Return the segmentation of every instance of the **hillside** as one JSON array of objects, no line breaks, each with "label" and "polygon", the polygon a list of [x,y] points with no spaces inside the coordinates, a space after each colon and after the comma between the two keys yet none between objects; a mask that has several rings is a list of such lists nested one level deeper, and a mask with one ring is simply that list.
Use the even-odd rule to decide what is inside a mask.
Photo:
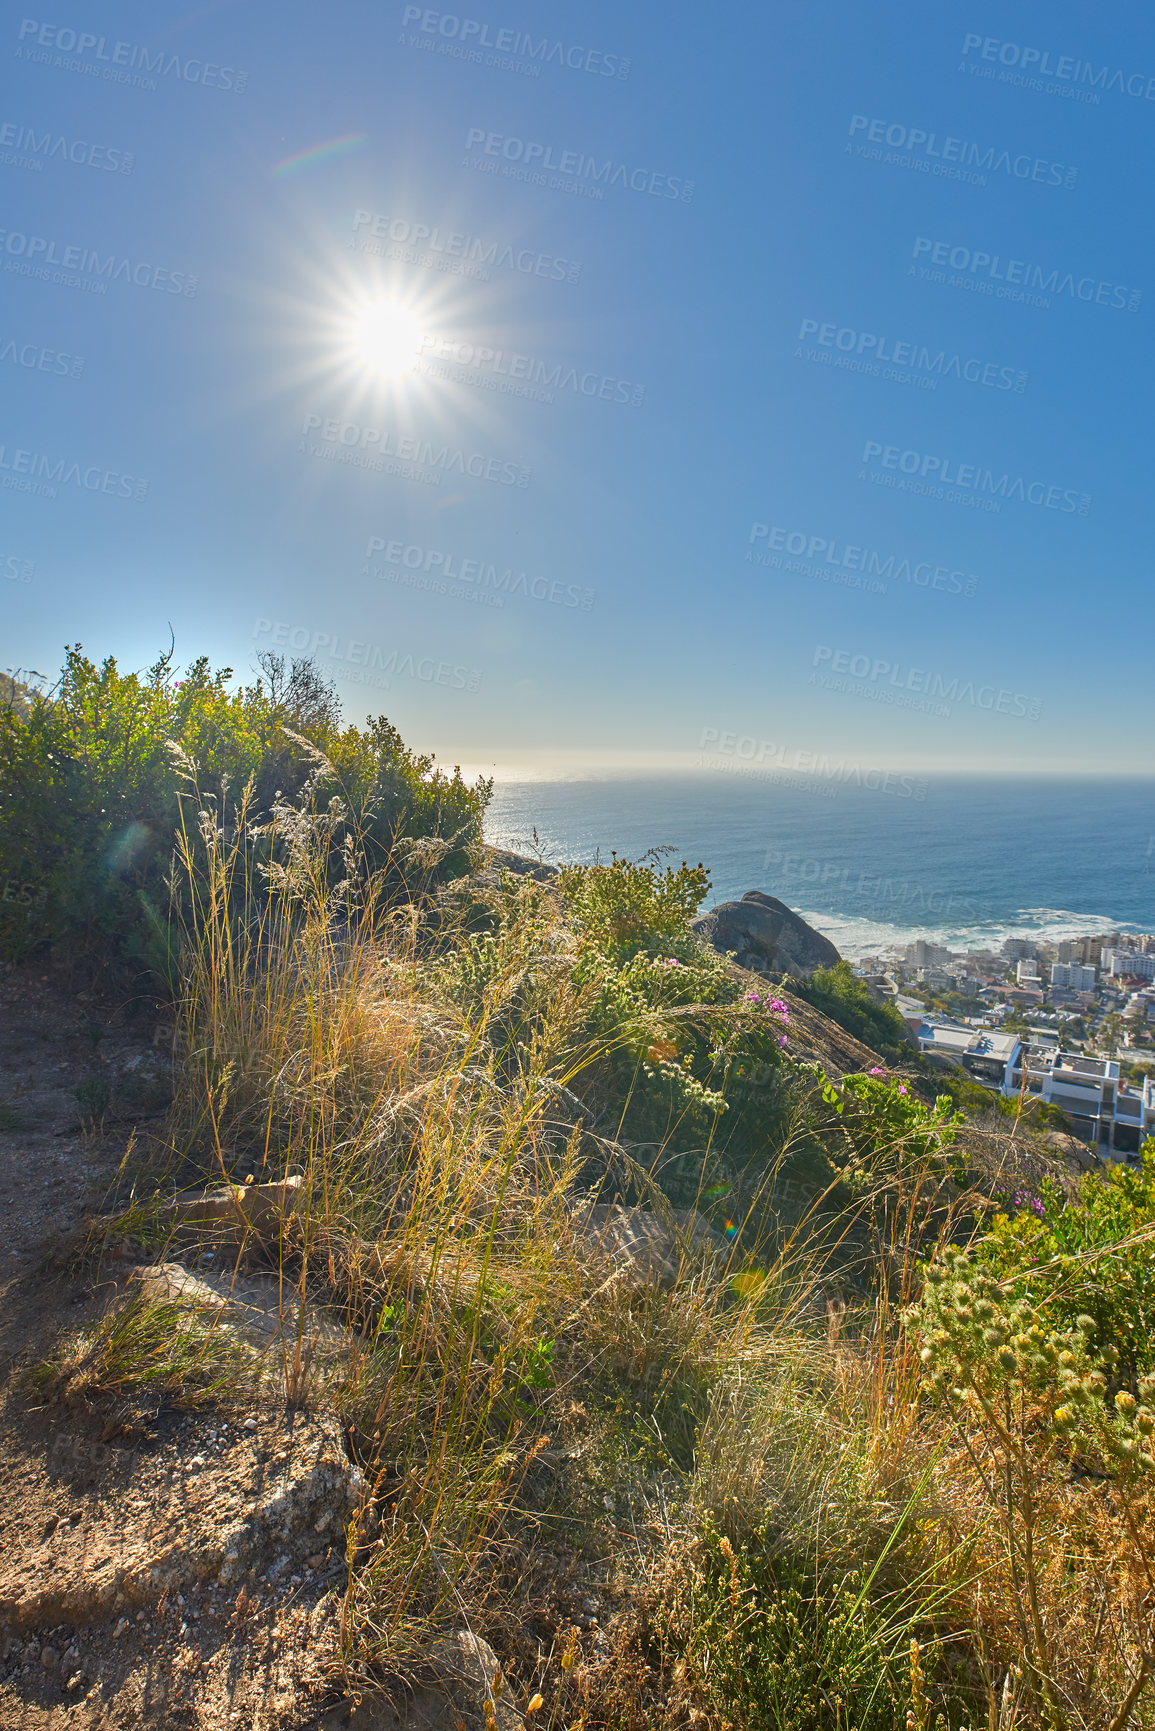
[{"label": "hillside", "polygon": [[[0,1156],[8,1215],[0,1344],[3,1352],[0,1722],[52,1731],[75,1726],[502,1727],[918,1731],[1149,1725],[1155,1460],[1155,1167],[1075,1178],[1053,1141],[897,1043],[881,1056],[848,1028],[892,1027],[773,898],[745,902],[779,954],[784,933],[802,972],[748,971],[696,925],[710,886],[704,867],[637,861],[551,868],[484,849],[485,783],[471,789],[407,750],[386,722],[346,730],[307,670],[237,693],[206,669],[176,686],[162,662],[146,682],[74,658],[58,696],[0,716],[0,866],[47,894],[8,905],[0,1012]],[[249,778],[201,792],[196,740]]]}]

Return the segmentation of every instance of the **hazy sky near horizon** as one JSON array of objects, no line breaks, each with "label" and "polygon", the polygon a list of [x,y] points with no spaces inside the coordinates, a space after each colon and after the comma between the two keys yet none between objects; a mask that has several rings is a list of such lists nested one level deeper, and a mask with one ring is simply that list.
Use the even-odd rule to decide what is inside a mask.
[{"label": "hazy sky near horizon", "polygon": [[7,14],[0,43],[8,74],[1,122],[0,666],[57,669],[65,641],[145,666],[174,631],[180,660],[204,653],[247,674],[260,648],[315,653],[354,718],[384,711],[413,743],[474,767],[802,766],[816,752],[930,769],[1150,769],[1151,385],[1155,258],[1143,197],[1155,156],[1155,19],[1121,6],[779,0],[763,9],[464,0],[460,12],[361,1],[213,0],[191,9],[156,1]]}]

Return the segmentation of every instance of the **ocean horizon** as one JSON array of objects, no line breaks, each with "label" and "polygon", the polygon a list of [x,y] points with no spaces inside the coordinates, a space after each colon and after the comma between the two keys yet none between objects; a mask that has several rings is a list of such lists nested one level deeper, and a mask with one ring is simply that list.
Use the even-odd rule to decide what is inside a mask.
[{"label": "ocean horizon", "polygon": [[761,889],[795,909],[850,959],[897,950],[920,936],[957,950],[995,948],[1012,935],[1050,942],[1094,932],[1155,930],[1155,777],[876,776],[872,786],[815,776],[740,773],[606,775],[588,779],[498,781],[486,820],[486,836],[495,845],[532,853],[536,842],[546,860],[585,863],[617,853],[635,859],[657,848],[664,863],[702,862],[712,874],[706,907]]}]

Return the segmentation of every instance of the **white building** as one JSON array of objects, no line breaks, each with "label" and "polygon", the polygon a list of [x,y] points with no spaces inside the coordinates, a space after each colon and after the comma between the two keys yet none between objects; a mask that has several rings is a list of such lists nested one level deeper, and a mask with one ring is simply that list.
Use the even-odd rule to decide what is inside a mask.
[{"label": "white building", "polygon": [[1069,1116],[1077,1136],[1098,1146],[1104,1157],[1136,1157],[1142,1140],[1155,1132],[1155,1078],[1146,1078],[1141,1088],[1120,1081],[1118,1061],[1065,1052],[1049,1042],[1037,1044],[1033,1041],[1020,1050],[1008,1068],[1002,1092],[1012,1098],[1022,1091],[1025,1070],[1027,1094],[1059,1107]]},{"label": "white building", "polygon": [[934,1018],[925,1018],[917,1031],[919,1049],[926,1054],[936,1054],[966,1071],[988,1087],[1004,1090],[1012,1065],[1021,1049],[1020,1035]]},{"label": "white building", "polygon": [[1038,961],[1033,958],[1018,959],[1016,970],[1016,979],[1019,984],[1042,985]]},{"label": "white building", "polygon": [[918,968],[948,965],[952,960],[952,952],[947,948],[919,938],[907,946],[904,952],[904,959],[907,965]]},{"label": "white building", "polygon": [[1134,975],[1144,978],[1155,980],[1155,955],[1149,954],[1135,950],[1117,948],[1110,950],[1104,950],[1102,959],[1104,967],[1112,976],[1119,977]]},{"label": "white building", "polygon": [[1051,987],[1066,987],[1073,990],[1088,992],[1094,992],[1096,980],[1096,972],[1094,966],[1074,962],[1070,963],[1054,963],[1051,968]]}]

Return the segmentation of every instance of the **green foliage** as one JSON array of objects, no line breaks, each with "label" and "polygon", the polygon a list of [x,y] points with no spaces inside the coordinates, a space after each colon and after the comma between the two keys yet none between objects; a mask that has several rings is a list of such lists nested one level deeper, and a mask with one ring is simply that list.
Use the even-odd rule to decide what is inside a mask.
[{"label": "green foliage", "polygon": [[1081,1316],[1093,1317],[1097,1339],[1119,1351],[1118,1376],[1135,1393],[1141,1376],[1155,1371],[1155,1139],[1144,1144],[1141,1170],[1115,1164],[1106,1175],[1084,1174],[1074,1198],[1068,1199],[1056,1184],[1044,1183],[1037,1194],[1018,1191],[1015,1212],[996,1215],[990,1234],[975,1246],[975,1263],[1020,1299],[1036,1306],[1050,1328],[1074,1327]]},{"label": "green foliage", "polygon": [[671,1632],[685,1649],[687,1666],[727,1720],[753,1731],[891,1731],[900,1724],[930,1723],[921,1710],[921,1668],[913,1688],[909,1626],[893,1624],[871,1600],[860,1576],[850,1575],[831,1595],[816,1594],[813,1579],[805,1580],[773,1556],[767,1533],[759,1530],[737,1549],[708,1524],[690,1603]]},{"label": "green foliage", "polygon": [[667,938],[685,937],[688,925],[709,890],[709,873],[703,865],[660,868],[652,857],[633,863],[613,853],[610,865],[562,867],[558,883],[573,915],[595,946],[624,959]]},{"label": "green foliage", "polygon": [[960,1120],[948,1096],[939,1096],[931,1107],[918,1098],[907,1083],[890,1080],[881,1074],[860,1073],[843,1076],[840,1086],[827,1082],[823,1097],[839,1116],[852,1151],[847,1173],[873,1185],[897,1163],[954,1172],[957,1161],[950,1156]]},{"label": "green foliage", "polygon": [[818,967],[809,981],[793,984],[792,989],[806,1001],[891,1063],[910,1064],[916,1055],[907,1037],[905,1024],[897,1009],[891,1004],[877,1002],[871,995],[865,982],[855,975],[849,962],[841,960],[829,968]]},{"label": "green foliage", "polygon": [[729,962],[691,932],[690,922],[708,888],[703,867],[661,868],[654,862],[628,863],[615,857],[610,865],[571,868],[561,874],[561,889],[578,921],[579,952],[573,977],[589,994],[588,1037],[600,1056],[594,1067],[604,1094],[614,1102],[622,1135],[663,1148],[662,1185],[675,1204],[701,1206],[707,1188],[722,1196],[730,1179],[752,1164],[765,1165],[793,1104],[782,1055],[787,1038],[788,1007],[760,987],[745,991]]},{"label": "green foliage", "polygon": [[250,784],[251,809],[261,817],[310,786],[319,797],[340,797],[359,848],[359,870],[403,876],[397,842],[436,840],[424,882],[466,870],[492,786],[435,770],[432,758],[410,752],[387,719],[371,718],[364,729],[341,726],[337,694],[309,661],[262,656],[262,677],[249,687],[233,685],[231,669],[212,670],[204,656],[177,679],[170,651],[144,673],[122,673],[112,657],[98,667],[76,646],[68,647],[60,679],[50,693],[26,692],[24,705],[0,705],[0,952],[15,958],[54,945],[74,959],[166,980],[173,961],[168,876],[180,809],[182,766],[195,765],[200,787],[218,789],[218,821],[228,826]]}]

